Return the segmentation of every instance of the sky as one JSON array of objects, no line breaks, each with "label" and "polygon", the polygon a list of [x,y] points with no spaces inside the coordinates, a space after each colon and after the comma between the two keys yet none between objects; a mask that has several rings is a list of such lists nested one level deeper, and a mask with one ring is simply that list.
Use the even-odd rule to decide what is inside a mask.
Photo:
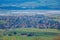
[{"label": "sky", "polygon": [[0,0],[0,10],[60,10],[60,0]]}]

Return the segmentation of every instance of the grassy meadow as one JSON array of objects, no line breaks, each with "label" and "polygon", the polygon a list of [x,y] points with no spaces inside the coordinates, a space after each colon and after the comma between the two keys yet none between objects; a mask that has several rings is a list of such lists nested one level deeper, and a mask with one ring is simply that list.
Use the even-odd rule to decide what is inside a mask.
[{"label": "grassy meadow", "polygon": [[14,29],[4,30],[0,29],[0,40],[60,40],[60,31],[56,29],[43,29],[31,28],[19,28],[21,29],[16,28],[18,29]]}]

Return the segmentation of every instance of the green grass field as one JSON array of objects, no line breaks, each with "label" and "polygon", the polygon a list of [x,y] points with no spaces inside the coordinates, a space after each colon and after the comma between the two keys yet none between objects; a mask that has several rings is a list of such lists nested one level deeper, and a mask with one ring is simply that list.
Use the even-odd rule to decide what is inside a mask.
[{"label": "green grass field", "polygon": [[[60,40],[60,36],[58,35],[60,35],[60,31],[56,29],[42,29],[30,28],[22,28],[20,29],[9,29],[8,31],[2,30],[0,30],[0,39],[3,40]],[[34,33],[36,35],[34,36],[30,36],[24,35],[20,35],[21,33],[25,33],[29,34],[30,33]],[[12,36],[4,35],[3,36],[4,33],[8,34],[12,34]],[[12,33],[14,32],[18,33],[16,35]]]}]

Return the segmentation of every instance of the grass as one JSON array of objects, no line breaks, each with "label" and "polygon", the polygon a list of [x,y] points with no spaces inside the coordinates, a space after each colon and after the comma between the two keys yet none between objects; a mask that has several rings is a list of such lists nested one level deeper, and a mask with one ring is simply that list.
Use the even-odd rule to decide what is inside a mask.
[{"label": "grass", "polygon": [[56,37],[53,36],[35,36],[29,37],[17,36],[4,36],[3,39],[6,40],[54,40],[52,39]]},{"label": "grass", "polygon": [[19,31],[22,32],[20,31],[25,32],[53,32],[60,33],[60,31],[56,29],[44,29],[32,28],[22,28],[18,29],[12,29],[14,30],[10,29],[10,31]]},{"label": "grass", "polygon": [[[18,28],[16,29],[9,29],[9,31],[7,31],[8,33],[13,32],[17,32],[17,35],[8,36],[1,35],[3,36],[0,37],[4,40],[54,40],[55,38],[58,39],[58,37],[60,34],[60,31],[56,29],[42,29],[30,28],[19,28],[21,29]],[[24,32],[22,33],[28,33],[33,32],[36,33],[34,34],[39,36],[26,36],[18,35],[20,33]],[[50,34],[50,33],[54,33],[55,34]],[[59,35],[55,35],[57,34],[55,33],[59,34]],[[0,31],[2,31],[1,29]],[[47,34],[46,35],[46,33],[47,33]]]}]

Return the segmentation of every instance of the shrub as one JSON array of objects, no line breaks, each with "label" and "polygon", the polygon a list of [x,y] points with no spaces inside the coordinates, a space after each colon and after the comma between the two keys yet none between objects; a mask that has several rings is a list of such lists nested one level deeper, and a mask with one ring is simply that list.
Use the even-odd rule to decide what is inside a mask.
[{"label": "shrub", "polygon": [[16,33],[18,32],[13,32],[14,35],[18,34]]},{"label": "shrub", "polygon": [[28,36],[34,36],[34,33],[29,33]]},{"label": "shrub", "polygon": [[12,36],[12,34],[8,34],[8,36]]}]

